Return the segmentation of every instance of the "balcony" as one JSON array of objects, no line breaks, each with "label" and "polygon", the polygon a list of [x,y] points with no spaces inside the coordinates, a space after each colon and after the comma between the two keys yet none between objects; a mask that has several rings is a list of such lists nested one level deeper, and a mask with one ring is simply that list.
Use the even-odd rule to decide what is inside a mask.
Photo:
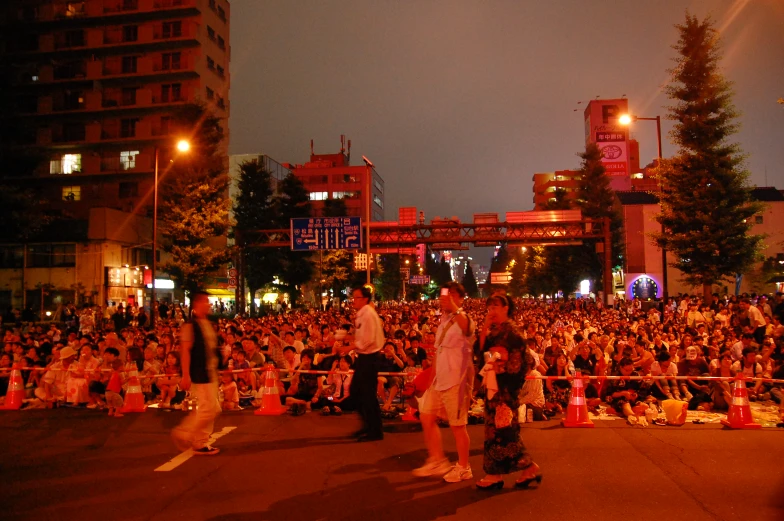
[{"label": "balcony", "polygon": [[108,14],[121,13],[139,10],[139,0],[105,0],[103,8],[103,12]]},{"label": "balcony", "polygon": [[130,173],[148,171],[153,168],[153,162],[148,154],[137,154],[136,156],[130,157],[105,157],[101,158],[100,168],[101,172],[117,172],[119,173],[126,172]]},{"label": "balcony", "polygon": [[162,9],[178,7],[182,7],[191,2],[187,2],[184,0],[154,0],[153,5],[154,9]]}]

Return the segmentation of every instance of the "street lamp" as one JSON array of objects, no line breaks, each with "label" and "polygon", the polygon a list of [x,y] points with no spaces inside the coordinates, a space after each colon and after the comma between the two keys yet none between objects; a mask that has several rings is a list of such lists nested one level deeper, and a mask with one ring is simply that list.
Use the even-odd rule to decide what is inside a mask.
[{"label": "street lamp", "polygon": [[[623,125],[627,126],[634,122],[641,120],[646,121],[655,121],[657,130],[657,142],[658,168],[661,168],[662,156],[662,145],[661,122],[660,116],[652,117],[642,117],[626,114],[619,117],[619,122]],[[663,266],[662,277],[663,288],[662,295],[665,309],[666,308],[668,297],[668,277],[667,252],[665,248],[662,248],[662,262]],[[663,223],[661,227],[662,235],[665,231]]]},{"label": "street lamp", "polygon": [[366,206],[366,276],[366,284],[371,285],[371,273],[370,264],[371,260],[370,245],[370,228],[371,212],[372,190],[372,181],[371,181],[374,165],[367,157],[363,155],[362,158],[366,166],[366,185],[367,189]]},{"label": "street lamp", "polygon": [[[156,281],[157,249],[157,236],[158,194],[159,172],[159,158],[160,148],[156,145],[154,156],[154,189],[153,228],[151,273],[152,273],[151,282],[150,322],[151,329],[155,329],[156,317],[155,303],[156,299]],[[177,141],[176,148],[180,153],[187,153],[190,149],[190,143],[185,139]]]}]

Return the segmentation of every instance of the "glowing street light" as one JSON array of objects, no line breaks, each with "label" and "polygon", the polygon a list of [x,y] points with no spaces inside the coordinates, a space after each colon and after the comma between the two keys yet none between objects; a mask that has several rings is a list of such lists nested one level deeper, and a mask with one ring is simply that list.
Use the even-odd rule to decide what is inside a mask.
[{"label": "glowing street light", "polygon": [[[153,252],[151,266],[152,277],[151,290],[150,315],[150,326],[154,331],[156,320],[155,304],[156,296],[156,270],[157,258],[157,235],[158,195],[159,173],[159,156],[160,148],[156,146],[155,151],[154,174],[154,192],[153,231],[152,250]],[[186,140],[182,139],[177,142],[176,149],[181,153],[187,153],[190,149],[190,143]]]},{"label": "glowing street light", "polygon": [[620,116],[619,120],[620,124],[625,125],[629,125],[631,124],[633,120],[632,116],[631,116],[627,114],[623,114],[625,115]]}]

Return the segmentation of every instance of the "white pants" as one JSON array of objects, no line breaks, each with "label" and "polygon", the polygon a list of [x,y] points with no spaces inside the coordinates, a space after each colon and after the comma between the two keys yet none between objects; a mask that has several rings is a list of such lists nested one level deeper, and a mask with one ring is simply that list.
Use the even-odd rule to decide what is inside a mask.
[{"label": "white pants", "polygon": [[214,428],[214,421],[221,410],[218,398],[218,383],[208,383],[206,384],[191,384],[190,390],[192,397],[197,398],[197,407],[173,430],[172,435],[192,445],[193,449],[197,450],[209,445],[209,440]]}]

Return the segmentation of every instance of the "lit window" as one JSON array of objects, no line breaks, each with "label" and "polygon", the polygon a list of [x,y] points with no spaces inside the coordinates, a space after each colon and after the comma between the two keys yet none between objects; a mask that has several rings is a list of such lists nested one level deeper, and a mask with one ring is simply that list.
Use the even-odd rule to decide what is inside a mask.
[{"label": "lit window", "polygon": [[137,150],[138,151],[124,151],[120,152],[120,165],[123,170],[128,170],[132,169],[136,167],[136,156],[141,152]]},{"label": "lit window", "polygon": [[81,199],[80,194],[81,196],[80,186],[66,186],[62,188],[62,199],[65,201],[78,201]]},{"label": "lit window", "polygon": [[311,201],[319,201],[328,199],[329,195],[329,192],[310,192],[309,196]]},{"label": "lit window", "polygon": [[333,198],[337,199],[341,198],[346,199],[352,199],[357,197],[358,196],[358,192],[350,191],[342,191],[338,192],[334,192],[333,194]]},{"label": "lit window", "polygon": [[644,174],[641,172],[640,172],[632,175],[632,178],[635,179],[642,179],[644,178]]},{"label": "lit window", "polygon": [[381,199],[378,196],[374,195],[373,199],[375,204],[382,208],[383,208],[383,203]]},{"label": "lit window", "polygon": [[50,174],[71,174],[75,172],[81,172],[81,154],[65,154],[59,159],[50,161]]}]

